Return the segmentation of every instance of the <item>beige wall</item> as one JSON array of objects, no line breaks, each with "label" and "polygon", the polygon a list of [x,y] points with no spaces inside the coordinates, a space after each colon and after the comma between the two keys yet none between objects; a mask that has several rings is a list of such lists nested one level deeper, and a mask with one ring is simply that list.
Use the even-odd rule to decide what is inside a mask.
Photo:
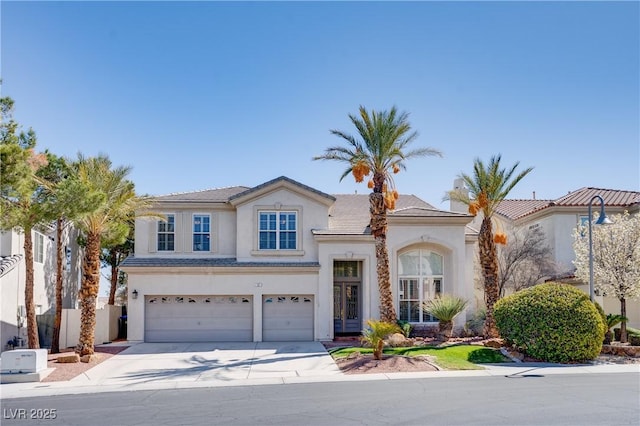
[{"label": "beige wall", "polygon": [[319,322],[317,340],[332,340],[334,336],[333,321],[333,267],[334,261],[362,261],[362,315],[363,327],[366,320],[373,318],[379,318],[379,293],[377,283],[375,249],[372,238],[366,241],[355,239],[349,240],[346,236],[343,241],[323,242],[319,243],[319,252],[321,268],[319,274],[318,315]]},{"label": "beige wall", "polygon": [[[309,198],[284,189],[280,189],[254,199],[249,203],[239,205],[237,209],[237,251],[236,256],[239,261],[314,261],[318,259],[318,251],[311,232],[312,229],[325,229],[328,225],[328,207]],[[298,238],[299,246],[295,253],[288,253],[287,251],[273,252],[266,254],[257,252],[258,246],[257,238],[258,234],[258,213],[261,210],[288,211],[298,211]]]},{"label": "beige wall", "polygon": [[[129,341],[144,341],[144,326],[145,296],[154,295],[248,295],[253,296],[254,341],[262,341],[262,296],[286,294],[299,295],[313,295],[316,302],[316,327],[322,322],[317,319],[318,279],[317,272],[300,272],[279,270],[272,272],[267,271],[259,273],[239,273],[233,268],[212,273],[208,271],[193,271],[186,273],[177,273],[167,268],[150,274],[129,273],[128,318],[128,332],[127,336]],[[137,299],[133,299],[132,293],[133,289],[139,293]],[[315,335],[319,335],[321,331],[316,328]]]},{"label": "beige wall", "polygon": [[[118,336],[118,321],[122,308],[119,306],[111,306],[107,305],[102,309],[96,309],[95,345],[98,345],[115,340]],[[81,311],[78,309],[63,309],[62,313],[59,346],[63,348],[75,347],[78,343],[79,339]]]},{"label": "beige wall", "polygon": [[[165,256],[188,257],[236,257],[239,262],[318,262],[320,266],[300,272],[293,268],[262,268],[259,273],[250,268],[124,268],[129,275],[128,339],[132,341],[144,341],[145,296],[156,295],[249,295],[253,297],[254,341],[262,341],[262,295],[314,295],[315,340],[329,340],[333,338],[333,262],[337,260],[362,261],[362,319],[379,318],[379,304],[374,241],[372,237],[360,235],[342,236],[312,235],[314,229],[327,229],[329,207],[326,199],[285,183],[283,187],[262,193],[248,194],[246,199],[235,200],[235,212],[228,210],[210,211],[217,218],[213,222],[217,233],[215,253],[195,254],[177,246],[175,253],[154,253],[156,220],[140,219],[136,222],[136,257]],[[445,266],[444,292],[460,295],[470,301],[473,297],[472,279],[473,271],[473,244],[465,241],[465,225],[458,222],[454,224],[426,226],[418,224],[393,224],[389,226],[388,240],[393,292],[396,302],[398,293],[397,256],[401,251],[411,247],[432,249],[444,256]],[[257,251],[258,214],[259,210],[298,211],[298,251]],[[164,208],[160,212],[176,214],[177,232],[183,230],[181,242],[190,242],[190,214],[208,210]],[[465,316],[461,314],[456,323],[457,327],[464,324]],[[132,290],[138,291],[137,300],[132,297]],[[414,219],[422,222],[430,219]]]},{"label": "beige wall", "polygon": [[[456,295],[464,298],[469,301],[473,301],[473,283],[469,276],[469,266],[467,262],[468,247],[465,243],[464,226],[442,226],[396,226],[390,227],[387,235],[390,258],[393,293],[397,309],[398,293],[398,254],[405,250],[416,248],[429,249],[443,256],[444,264],[444,276],[443,289],[444,293]],[[458,316],[453,325],[458,328],[464,325],[467,311],[473,312],[473,303],[470,303],[465,313]]]},{"label": "beige wall", "polygon": [[[135,230],[135,255],[142,258],[147,257],[180,257],[185,258],[212,257],[231,257],[235,256],[236,215],[233,211],[208,207],[185,209],[173,209],[169,207],[165,208],[159,206],[155,212],[162,214],[173,214],[175,218],[175,251],[157,251],[157,227],[158,219],[141,217],[136,219]],[[209,214],[211,218],[211,244],[209,252],[193,252],[192,223],[194,214]]]}]

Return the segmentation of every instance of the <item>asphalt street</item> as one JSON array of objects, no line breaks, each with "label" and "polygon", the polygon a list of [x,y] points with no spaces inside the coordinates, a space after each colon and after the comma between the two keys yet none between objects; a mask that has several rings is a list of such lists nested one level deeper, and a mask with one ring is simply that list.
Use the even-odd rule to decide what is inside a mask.
[{"label": "asphalt street", "polygon": [[162,390],[127,391],[78,395],[45,396],[2,400],[1,425],[275,425],[606,425],[640,425],[640,373],[603,373],[599,374],[525,374],[513,376],[417,378],[398,380],[365,380],[253,386],[241,386]]}]

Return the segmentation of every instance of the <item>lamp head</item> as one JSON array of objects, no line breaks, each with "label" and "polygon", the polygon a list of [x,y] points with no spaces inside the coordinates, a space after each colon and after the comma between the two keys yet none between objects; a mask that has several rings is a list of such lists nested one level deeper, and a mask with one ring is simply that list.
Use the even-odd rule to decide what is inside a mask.
[{"label": "lamp head", "polygon": [[606,215],[602,215],[596,220],[595,224],[598,225],[607,225],[615,223],[609,219]]}]

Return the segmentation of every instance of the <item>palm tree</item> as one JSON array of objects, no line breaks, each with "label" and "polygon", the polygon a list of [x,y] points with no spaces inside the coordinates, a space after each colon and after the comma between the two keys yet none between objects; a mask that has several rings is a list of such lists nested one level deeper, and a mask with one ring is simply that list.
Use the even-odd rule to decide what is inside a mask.
[{"label": "palm tree", "polygon": [[408,118],[408,113],[399,113],[395,106],[389,111],[373,111],[369,113],[365,107],[359,106],[359,116],[349,114],[349,118],[358,131],[359,138],[338,130],[331,130],[331,133],[347,141],[347,146],[338,146],[327,148],[324,154],[313,158],[315,160],[333,160],[348,164],[340,179],[344,179],[347,175],[352,174],[357,182],[362,182],[365,176],[373,175],[367,185],[373,191],[369,196],[371,217],[370,224],[371,233],[375,239],[376,265],[380,298],[380,320],[395,323],[397,319],[392,293],[390,277],[388,252],[386,244],[387,220],[387,209],[394,209],[398,193],[395,189],[392,173],[398,173],[401,169],[406,170],[405,160],[416,157],[435,155],[441,156],[440,152],[431,148],[421,148],[407,151],[407,146],[417,138],[417,132],[412,131]]},{"label": "palm tree", "polygon": [[362,332],[361,341],[363,343],[369,345],[373,348],[373,357],[377,360],[381,360],[384,346],[384,339],[390,335],[396,333],[401,333],[401,329],[397,324],[384,321],[368,320],[367,323],[367,328]]},{"label": "palm tree", "polygon": [[60,353],[59,342],[62,313],[62,306],[64,271],[63,265],[64,253],[63,234],[72,222],[72,219],[92,210],[101,200],[100,195],[96,195],[81,185],[75,177],[71,164],[67,159],[57,156],[49,151],[45,151],[48,162],[46,166],[38,170],[36,177],[42,187],[42,194],[44,209],[50,213],[51,217],[55,217],[56,229],[56,257],[55,308],[54,323],[52,335],[51,353]]},{"label": "palm tree", "polygon": [[485,337],[498,337],[493,311],[494,304],[499,299],[498,266],[496,243],[506,244],[506,235],[502,233],[493,234],[492,221],[496,209],[520,180],[534,169],[530,167],[516,175],[514,174],[519,162],[509,169],[500,168],[501,154],[491,158],[489,164],[485,165],[480,159],[475,158],[473,177],[463,173],[458,176],[463,179],[469,191],[450,191],[445,198],[461,202],[469,206],[469,212],[474,215],[482,211],[483,217],[478,239],[480,264],[483,278],[486,309],[486,317],[484,329]]},{"label": "palm tree", "polygon": [[127,167],[120,167],[112,168],[112,164],[108,157],[103,155],[87,158],[80,155],[75,167],[78,180],[93,193],[100,194],[101,200],[92,211],[79,217],[74,221],[84,234],[85,243],[81,286],[79,294],[81,309],[81,325],[79,341],[75,351],[81,355],[90,355],[94,353],[94,345],[96,318],[95,309],[99,289],[101,242],[104,237],[108,236],[111,241],[116,241],[119,235],[121,242],[125,240],[129,232],[127,221],[131,217],[131,212],[148,207],[149,198],[136,195],[133,183],[126,178],[131,169]]}]

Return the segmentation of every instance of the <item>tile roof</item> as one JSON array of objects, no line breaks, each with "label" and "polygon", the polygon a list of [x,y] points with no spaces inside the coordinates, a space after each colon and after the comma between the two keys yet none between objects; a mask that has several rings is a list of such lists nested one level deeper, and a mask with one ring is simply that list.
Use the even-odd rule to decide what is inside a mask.
[{"label": "tile roof", "polygon": [[585,187],[569,193],[555,200],[503,200],[497,208],[496,212],[512,220],[518,219],[544,209],[556,206],[569,207],[588,207],[589,203],[594,196],[599,195],[603,198],[606,206],[617,207],[628,207],[640,204],[640,192],[636,191],[618,190],[606,189],[589,187]]},{"label": "tile roof", "polygon": [[234,195],[247,191],[250,188],[242,186],[231,186],[233,187],[228,187],[209,189],[191,192],[175,193],[153,197],[155,201],[160,201],[164,202],[168,201],[173,202],[219,202],[226,203]]},{"label": "tile roof", "polygon": [[17,266],[24,256],[21,254],[15,254],[17,255],[4,256],[0,257],[0,278],[6,274],[10,271]]},{"label": "tile roof", "polygon": [[289,178],[285,176],[281,176],[274,179],[254,187],[250,188],[243,192],[235,194],[228,199],[231,200],[256,192],[262,189],[280,182],[287,182],[299,187],[305,190],[316,194],[331,200],[335,198],[330,195],[306,185]]},{"label": "tile roof", "polygon": [[526,200],[512,199],[514,200],[504,199],[499,205],[495,211],[499,214],[505,216],[511,219],[516,219],[527,215],[547,207],[554,201],[550,200]]},{"label": "tile roof", "polygon": [[625,207],[633,204],[640,203],[640,192],[634,191],[616,190],[586,187],[570,193],[556,200],[555,199],[555,205],[576,206],[588,206],[589,202],[594,196],[599,195],[603,198],[606,206],[614,206]]},{"label": "tile roof", "polygon": [[[315,230],[314,233],[319,234],[333,234],[352,235],[369,234],[370,211],[369,210],[369,194],[335,194],[336,201],[329,210],[329,225],[327,230]],[[387,213],[389,217],[397,216],[410,217],[446,217],[465,216],[465,214],[439,210],[414,195],[409,195],[401,194],[396,202],[396,209]]]},{"label": "tile roof", "polygon": [[231,268],[238,267],[286,267],[290,268],[319,267],[319,262],[238,262],[236,258],[155,258],[138,258],[129,255],[121,265],[125,267],[169,267],[173,268],[178,267],[227,267]]},{"label": "tile roof", "polygon": [[[368,228],[370,219],[369,204],[369,194],[346,194],[330,195],[300,183],[284,176],[282,176],[252,188],[239,186],[173,194],[155,197],[156,201],[171,202],[220,202],[225,203],[252,193],[279,182],[287,182],[335,202],[329,207],[329,220],[328,229],[313,231],[320,234],[343,234],[356,235],[369,234]],[[396,202],[396,209],[388,213],[389,217],[452,217],[465,216],[467,214],[440,210],[414,195],[401,194]]]}]

